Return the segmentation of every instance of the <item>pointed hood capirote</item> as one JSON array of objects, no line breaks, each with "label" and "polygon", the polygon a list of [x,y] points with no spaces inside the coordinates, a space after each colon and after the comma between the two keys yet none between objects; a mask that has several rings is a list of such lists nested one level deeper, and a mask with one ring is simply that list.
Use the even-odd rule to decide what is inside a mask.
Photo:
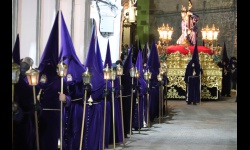
[{"label": "pointed hood capirote", "polygon": [[73,43],[68,30],[62,13],[61,14],[61,43],[59,59],[61,63],[62,60],[67,66],[68,67],[67,74],[65,77],[65,81],[66,80],[68,85],[76,83],[82,82],[82,73],[86,71],[85,67],[82,64],[77,56],[74,48]]},{"label": "pointed hood capirote", "polygon": [[197,43],[194,48],[193,54],[192,57],[192,61],[196,63],[198,65],[200,65],[199,61],[199,57]]},{"label": "pointed hood capirote", "polygon": [[106,56],[104,65],[104,69],[107,65],[107,63],[110,69],[112,65],[111,55],[110,50],[110,48],[109,39],[107,45]]},{"label": "pointed hood capirote", "polygon": [[158,82],[157,77],[157,76],[159,73],[160,64],[158,52],[156,47],[156,43],[154,40],[153,43],[152,43],[150,52],[147,63],[147,69],[149,69],[149,70],[152,74],[151,80],[155,83]]},{"label": "pointed hood capirote", "polygon": [[101,54],[99,45],[98,36],[96,39],[96,51],[95,51],[97,62],[98,65],[100,70],[98,71],[103,72],[104,67]]},{"label": "pointed hood capirote", "polygon": [[[144,46],[143,51],[142,49],[142,53],[143,65],[148,65],[147,64],[148,56],[147,55],[148,53],[147,42]],[[145,67],[147,66],[143,66]]]},{"label": "pointed hood capirote", "polygon": [[51,80],[52,82],[54,78],[59,77],[56,72],[58,63],[58,49],[59,51],[58,42],[58,22],[59,12],[58,10],[56,17],[48,40],[43,53],[40,60],[40,65],[39,63],[38,69],[40,72],[40,80],[42,75],[46,75],[46,81],[47,85]]},{"label": "pointed hood capirote", "polygon": [[101,96],[102,98],[104,88],[106,83],[104,79],[103,72],[100,72],[100,68],[99,67],[98,62],[95,51],[95,34],[96,30],[95,25],[93,25],[91,38],[88,52],[85,64],[85,66],[92,75],[91,81],[92,89],[91,88],[92,93],[92,97],[94,101],[100,101]]},{"label": "pointed hood capirote", "polygon": [[202,74],[202,70],[199,60],[198,47],[196,43],[194,49],[193,53],[192,58],[187,65],[185,75],[184,80],[187,84],[188,80],[188,77],[193,75],[193,68],[195,71],[195,76],[199,76],[200,74],[201,72]]},{"label": "pointed hood capirote", "polygon": [[147,84],[144,78],[143,66],[142,51],[139,51],[138,54],[136,63],[136,67],[137,69],[140,73],[139,79],[138,79],[140,84],[141,94],[146,94],[146,90]]},{"label": "pointed hood capirote", "polygon": [[[111,69],[112,65],[112,61],[111,57],[110,48],[109,39],[107,45],[106,56],[104,66],[104,68],[106,68],[108,64],[108,68]],[[110,79],[107,84],[108,88],[111,88],[112,87]]]},{"label": "pointed hood capirote", "polygon": [[123,74],[125,74],[121,76],[122,80],[122,85],[124,90],[123,93],[125,95],[130,95],[131,93],[132,82],[131,82],[132,80],[130,76],[130,70],[133,66],[132,61],[132,48],[130,47],[128,51],[128,55],[124,63],[123,68]]},{"label": "pointed hood capirote", "polygon": [[224,41],[224,44],[222,54],[222,59],[221,59],[223,64],[223,62],[226,62],[226,64],[229,64],[229,58],[227,54],[226,45]]}]

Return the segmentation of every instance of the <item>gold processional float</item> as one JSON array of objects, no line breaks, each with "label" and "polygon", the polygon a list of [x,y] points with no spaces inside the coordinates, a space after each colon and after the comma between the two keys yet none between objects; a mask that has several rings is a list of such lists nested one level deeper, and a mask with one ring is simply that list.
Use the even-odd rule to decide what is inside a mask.
[{"label": "gold processional float", "polygon": [[[168,69],[167,74],[168,81],[167,86],[168,87],[167,92],[167,99],[185,99],[186,97],[186,84],[184,80],[185,75],[186,67],[188,63],[192,58],[192,55],[190,51],[186,54],[181,53],[180,51],[176,50],[176,52],[169,53],[167,56],[166,63]],[[219,98],[219,92],[221,91],[222,85],[222,69],[218,67],[216,63],[213,60],[213,55],[201,51],[201,52],[198,53],[200,62],[203,72],[201,76],[201,98],[204,99],[215,99],[215,100]],[[198,50],[200,48],[205,48],[202,46],[198,46]],[[171,46],[167,47],[171,49]]]},{"label": "gold processional float", "polygon": [[[163,23],[163,26],[158,28],[158,31],[160,36],[160,40],[157,45],[158,53],[161,60],[161,64],[164,63],[167,67],[167,71],[166,73],[168,81],[167,86],[167,91],[164,95],[164,99],[186,99],[186,84],[184,80],[186,68],[188,63],[192,58],[192,54],[195,46],[183,45],[184,44],[169,45],[168,47],[168,43],[173,39],[171,37],[173,32],[173,28],[169,27],[167,23],[166,27]],[[219,34],[219,29],[216,29],[214,25],[210,29],[207,24],[206,28],[201,29],[202,35],[202,39],[205,43],[205,46],[197,46],[198,49],[199,59],[203,72],[201,76],[201,99],[206,99],[219,100],[219,94],[222,88],[222,69],[218,67],[217,63],[214,58],[220,58],[220,55],[222,48],[221,46],[213,47],[213,42],[217,40],[218,32]]]}]

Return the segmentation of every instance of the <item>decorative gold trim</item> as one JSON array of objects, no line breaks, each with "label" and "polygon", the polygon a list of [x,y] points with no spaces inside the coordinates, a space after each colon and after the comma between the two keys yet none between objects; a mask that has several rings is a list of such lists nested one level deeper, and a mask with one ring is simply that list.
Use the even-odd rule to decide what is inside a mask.
[{"label": "decorative gold trim", "polygon": [[[166,62],[168,70],[166,74],[167,74],[168,82],[167,86],[168,88],[167,94],[167,98],[185,98],[185,95],[179,95],[177,90],[173,88],[176,86],[180,88],[185,91],[186,91],[186,84],[184,81],[185,73],[188,62],[192,59],[192,55],[190,52],[187,54],[183,54],[178,51],[173,53],[167,55],[167,57]],[[201,98],[204,99],[218,99],[218,92],[215,96],[211,94],[211,93],[208,88],[217,88],[220,92],[222,88],[222,69],[218,67],[218,66],[214,61],[213,63],[213,59],[212,55],[202,52],[199,53],[199,58],[203,73],[201,77],[201,84],[203,88],[201,90]]]},{"label": "decorative gold trim", "polygon": [[170,87],[170,89],[168,89],[167,96],[168,100],[169,98],[173,98],[176,99],[174,98],[181,99],[185,99],[185,96],[183,96],[179,95],[177,90],[173,87]]}]

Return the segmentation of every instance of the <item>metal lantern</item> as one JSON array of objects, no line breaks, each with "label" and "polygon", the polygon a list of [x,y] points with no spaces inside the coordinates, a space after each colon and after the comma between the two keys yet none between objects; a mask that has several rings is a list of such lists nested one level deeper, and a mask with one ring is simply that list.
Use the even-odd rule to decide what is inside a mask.
[{"label": "metal lantern", "polygon": [[[107,89],[108,91],[107,87],[108,88],[107,86],[108,82],[107,84],[108,80],[112,79],[111,78],[111,72],[108,66],[108,65],[107,63],[106,68],[103,69],[104,74],[104,78],[106,81],[105,95],[104,104],[104,114],[103,125],[103,129],[107,128],[106,127],[106,109],[107,105],[106,107],[107,95]],[[104,150],[105,144],[105,130],[103,130],[103,142],[102,144]]]},{"label": "metal lantern", "polygon": [[82,73],[83,83],[86,84],[90,84],[92,76],[90,72],[88,71],[88,67],[84,73]]},{"label": "metal lantern", "polygon": [[147,82],[147,124],[149,128],[150,126],[149,111],[150,107],[148,106],[150,106],[149,97],[149,81],[151,78],[152,73],[148,70],[144,73],[144,78]]},{"label": "metal lantern", "polygon": [[108,63],[106,67],[106,68],[103,69],[104,73],[104,79],[106,80],[110,80],[111,78],[111,71],[108,66]]},{"label": "metal lantern", "polygon": [[157,75],[157,79],[159,82],[162,81],[162,76],[163,75],[159,74]]},{"label": "metal lantern", "polygon": [[159,72],[162,76],[165,72],[165,69],[162,65],[159,69]]},{"label": "metal lantern", "polygon": [[152,77],[152,72],[148,71],[149,76],[148,77],[150,80]]},{"label": "metal lantern", "polygon": [[164,22],[162,26],[163,27],[158,27],[158,30],[157,30],[159,33],[159,38],[162,42],[166,42],[167,44],[172,40],[172,36],[174,29],[173,31],[173,26],[172,28],[170,27],[169,27],[168,23],[165,27]]},{"label": "metal lantern", "polygon": [[19,81],[20,67],[19,65],[13,62],[12,63],[12,84],[15,84]]},{"label": "metal lantern", "polygon": [[131,95],[131,101],[130,116],[130,128],[129,126],[130,132],[130,139],[132,135],[132,116],[133,102],[133,91],[134,79],[136,70],[133,66],[130,70],[130,76],[132,79]]},{"label": "metal lantern", "polygon": [[112,67],[111,72],[111,80],[115,80],[116,78],[116,72]]},{"label": "metal lantern", "polygon": [[118,76],[124,75],[123,74],[123,67],[119,64],[118,63],[116,70]]},{"label": "metal lantern", "polygon": [[31,68],[27,71],[26,70],[26,74],[29,84],[29,85],[34,86],[38,84],[39,78],[39,70]]},{"label": "metal lantern", "polygon": [[144,73],[144,79],[148,81],[149,79],[150,81],[151,77],[152,73],[148,70]]},{"label": "metal lantern", "polygon": [[202,39],[205,43],[207,45],[204,45],[212,48],[213,48],[213,42],[216,41],[217,41],[219,32],[220,32],[219,29],[220,28],[215,28],[215,27],[214,23],[210,29],[207,24],[205,28],[202,28],[201,32],[202,34]]},{"label": "metal lantern", "polygon": [[147,82],[149,79],[149,73],[146,71],[144,74],[144,78]]},{"label": "metal lantern", "polygon": [[[27,72],[26,70],[26,74],[29,84],[29,85],[33,86],[33,93],[34,105],[36,105],[36,96],[35,87],[38,83],[39,79],[39,70],[35,69],[34,69],[30,67],[30,68]],[[40,148],[39,143],[39,138],[38,123],[38,115],[37,113],[39,112],[35,111],[34,110],[35,120],[36,134],[36,138],[37,150],[41,149]]]},{"label": "metal lantern", "polygon": [[[66,64],[62,61],[57,65],[57,72],[60,77],[61,77],[61,86],[60,93],[63,94],[63,77],[67,75],[67,70],[68,68]],[[63,116],[63,103],[61,100],[60,105],[60,149],[62,150],[63,144],[63,143],[62,136],[63,138],[62,132],[63,124],[62,126],[63,122],[62,124]]]},{"label": "metal lantern", "polygon": [[140,77],[140,73],[138,69],[136,69],[135,74],[135,78],[139,78]]},{"label": "metal lantern", "polygon": [[58,71],[57,69],[58,72],[57,72],[60,77],[66,76],[68,67],[67,66],[62,60],[57,66]]},{"label": "metal lantern", "polygon": [[[122,127],[122,131],[124,131],[123,115],[123,106],[122,102],[123,104],[122,99],[122,90],[121,85],[122,87],[121,78],[122,74],[123,76],[123,66],[119,64],[118,63],[116,70],[117,75],[119,78],[120,92],[120,97],[119,95],[120,99],[120,103],[121,107],[120,106],[121,114]],[[122,137],[123,141],[124,146],[125,145],[125,141],[124,132],[122,132],[122,135],[123,139]]]},{"label": "metal lantern", "polygon": [[[84,127],[86,108],[87,94],[87,90],[88,90],[87,86],[86,87],[84,91],[84,97],[83,110],[82,121],[81,134],[80,149],[82,149],[83,138],[84,132]],[[85,85],[89,85],[91,81],[92,76],[90,72],[89,73],[88,68],[85,69],[87,70],[83,73],[82,74],[83,83],[85,84]],[[89,105],[91,106],[92,103],[90,101]]]},{"label": "metal lantern", "polygon": [[135,77],[135,74],[136,70],[133,66],[130,70],[130,77],[133,77],[131,78]]}]

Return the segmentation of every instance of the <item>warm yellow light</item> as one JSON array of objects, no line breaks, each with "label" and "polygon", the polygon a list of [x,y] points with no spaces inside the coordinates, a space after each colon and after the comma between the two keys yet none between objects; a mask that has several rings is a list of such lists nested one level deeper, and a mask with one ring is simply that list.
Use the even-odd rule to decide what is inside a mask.
[{"label": "warm yellow light", "polygon": [[168,43],[168,42],[172,40],[173,28],[169,27],[168,23],[165,27],[165,24],[163,23],[162,27],[158,27],[159,37],[159,39],[163,41]]},{"label": "warm yellow light", "polygon": [[26,70],[26,74],[29,84],[29,85],[34,86],[38,84],[39,78],[39,70],[38,70],[31,68],[27,71]]},{"label": "warm yellow light", "polygon": [[140,77],[140,73],[139,70],[136,69],[135,72],[135,78],[139,78]]},{"label": "warm yellow light", "polygon": [[162,76],[163,75],[159,74],[158,73],[157,78],[159,82],[162,81]]},{"label": "warm yellow light", "polygon": [[148,81],[148,79],[149,81],[151,77],[151,73],[148,69],[144,74],[144,79]]},{"label": "warm yellow light", "polygon": [[202,39],[206,41],[204,42],[212,42],[213,40],[216,41],[218,37],[219,32],[219,28],[216,29],[214,23],[210,29],[207,24],[206,27],[207,28],[202,28],[201,32],[202,34]]},{"label": "warm yellow light", "polygon": [[62,77],[66,76],[68,67],[67,66],[62,60],[57,66],[58,71],[57,69],[58,72],[57,72],[60,77]]},{"label": "warm yellow light", "polygon": [[208,46],[212,49],[213,47],[213,42],[216,41],[217,41],[219,32],[219,28],[215,28],[215,27],[214,23],[210,29],[207,24],[206,27],[207,28],[202,28],[201,32],[202,34],[202,39],[206,44]]},{"label": "warm yellow light", "polygon": [[104,79],[106,80],[110,80],[111,78],[111,71],[108,66],[108,63],[105,69],[104,67],[104,71],[103,69],[104,73]]},{"label": "warm yellow light", "polygon": [[117,75],[119,76],[123,75],[123,68],[119,63],[117,66],[116,72],[117,70]]}]

